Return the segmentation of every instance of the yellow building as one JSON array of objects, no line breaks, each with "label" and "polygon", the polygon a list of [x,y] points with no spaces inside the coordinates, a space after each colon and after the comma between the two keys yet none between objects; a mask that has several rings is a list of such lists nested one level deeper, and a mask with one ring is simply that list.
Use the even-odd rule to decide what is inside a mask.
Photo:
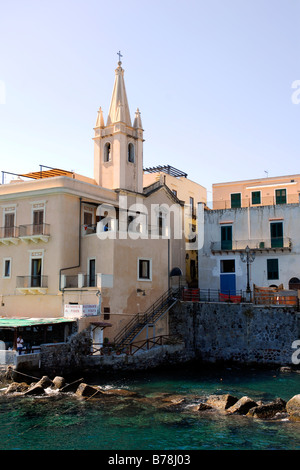
[{"label": "yellow building", "polygon": [[[124,72],[120,61],[115,71],[115,80],[108,117],[105,125],[102,108],[99,109],[94,132],[94,179],[63,170],[41,167],[40,171],[23,175],[0,187],[0,217],[2,221],[0,232],[0,251],[2,270],[0,281],[0,318],[30,318],[67,319],[79,321],[81,329],[92,322],[107,321],[111,325],[104,333],[111,341],[136,314],[146,310],[169,289],[171,283],[169,274],[174,266],[182,270],[182,283],[185,282],[187,253],[185,240],[184,203],[188,198],[195,197],[195,208],[199,198],[205,198],[205,189],[184,178],[174,178],[164,174],[165,178],[153,179],[153,175],[143,171],[143,132],[140,111],[136,111],[133,124],[131,120],[124,81]],[[157,331],[167,332],[167,318],[163,318]]]}]

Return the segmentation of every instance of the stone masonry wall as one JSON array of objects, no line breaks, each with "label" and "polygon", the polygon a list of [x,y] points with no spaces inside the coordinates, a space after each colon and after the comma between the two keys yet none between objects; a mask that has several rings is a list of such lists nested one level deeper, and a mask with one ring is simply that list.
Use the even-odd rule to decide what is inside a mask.
[{"label": "stone masonry wall", "polygon": [[290,307],[276,307],[256,306],[249,304],[234,304],[218,303],[178,302],[170,314],[170,334],[180,335],[186,343],[187,349],[195,352],[196,357],[208,362],[226,361],[246,364],[267,365],[265,364],[288,365],[293,365],[292,355],[295,351],[292,346],[293,342],[300,338],[300,314]]}]

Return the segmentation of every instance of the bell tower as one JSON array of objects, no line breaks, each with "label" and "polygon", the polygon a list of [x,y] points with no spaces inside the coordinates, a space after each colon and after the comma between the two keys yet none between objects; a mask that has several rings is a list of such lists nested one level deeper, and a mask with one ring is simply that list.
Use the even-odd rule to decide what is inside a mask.
[{"label": "bell tower", "polygon": [[134,121],[132,125],[125,86],[124,77],[124,69],[121,67],[122,63],[119,59],[118,66],[115,71],[115,79],[108,117],[105,126],[102,108],[99,109],[94,132],[94,178],[99,186],[110,189],[122,189],[142,193],[143,189],[143,132],[140,111],[136,110]]}]

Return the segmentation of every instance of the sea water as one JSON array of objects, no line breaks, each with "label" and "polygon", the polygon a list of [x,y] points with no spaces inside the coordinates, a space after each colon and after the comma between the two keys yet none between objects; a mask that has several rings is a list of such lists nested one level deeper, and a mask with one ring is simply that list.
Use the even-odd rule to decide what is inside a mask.
[{"label": "sea water", "polygon": [[[261,370],[233,368],[207,369],[194,365],[190,367],[182,367],[168,371],[140,372],[128,375],[107,378],[95,376],[86,380],[87,384],[100,385],[103,389],[120,388],[136,392],[141,399],[121,397],[109,401],[98,399],[82,399],[73,394],[63,394],[51,391],[44,397],[19,397],[0,394],[0,450],[108,450],[112,451],[133,450],[163,451],[226,450],[300,450],[300,422],[292,422],[287,419],[273,420],[264,420],[238,415],[228,415],[216,412],[197,412],[193,410],[193,403],[197,404],[200,399],[211,394],[221,394],[228,393],[240,398],[245,395],[257,401],[267,402],[279,397],[286,401],[300,393],[300,373],[275,370]],[[190,399],[185,408],[162,406],[159,400],[163,393],[183,396]],[[153,406],[153,400],[157,396],[157,406]]]}]

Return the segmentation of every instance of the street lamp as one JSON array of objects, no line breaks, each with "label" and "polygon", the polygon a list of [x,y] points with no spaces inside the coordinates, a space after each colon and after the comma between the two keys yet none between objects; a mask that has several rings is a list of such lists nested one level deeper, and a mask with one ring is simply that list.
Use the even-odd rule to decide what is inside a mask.
[{"label": "street lamp", "polygon": [[246,262],[247,266],[247,286],[246,290],[247,294],[250,294],[251,293],[249,277],[249,265],[254,261],[255,257],[255,253],[250,251],[250,249],[248,245],[247,245],[245,249],[245,252],[243,252],[240,254],[241,260],[242,262]]}]

